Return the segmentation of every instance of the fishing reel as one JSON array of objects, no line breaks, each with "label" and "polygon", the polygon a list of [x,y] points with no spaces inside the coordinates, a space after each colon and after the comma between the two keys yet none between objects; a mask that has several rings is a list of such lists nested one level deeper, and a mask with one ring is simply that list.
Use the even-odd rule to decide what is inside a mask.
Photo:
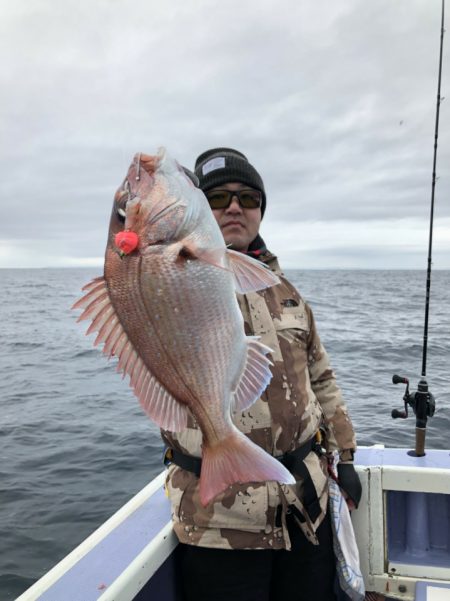
[{"label": "fishing reel", "polygon": [[435,410],[435,397],[429,392],[427,382],[423,379],[419,381],[418,390],[412,393],[409,392],[409,381],[407,378],[396,375],[394,375],[392,379],[393,384],[407,384],[403,398],[404,404],[404,410],[393,409],[391,413],[392,418],[408,418],[408,405],[412,408],[415,415],[421,422],[424,421],[423,425],[417,424],[417,427],[425,427],[426,425],[427,417],[433,417]]},{"label": "fishing reel", "polygon": [[[409,453],[417,456],[423,456],[425,453],[424,449],[426,424],[428,417],[432,417],[435,412],[435,399],[428,389],[428,384],[425,379],[421,379],[418,384],[418,390],[411,393],[409,391],[409,379],[396,375],[394,375],[392,379],[393,384],[398,384],[402,383],[406,385],[405,393],[403,397],[404,405],[404,410],[393,409],[391,413],[392,418],[402,418],[404,419],[408,417],[408,406],[411,407],[416,417],[416,451]],[[418,433],[420,438],[417,438]]]}]

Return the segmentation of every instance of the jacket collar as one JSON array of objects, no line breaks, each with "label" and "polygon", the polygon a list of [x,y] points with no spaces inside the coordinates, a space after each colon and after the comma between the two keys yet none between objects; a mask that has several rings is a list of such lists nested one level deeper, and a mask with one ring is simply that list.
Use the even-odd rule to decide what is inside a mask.
[{"label": "jacket collar", "polygon": [[268,267],[277,273],[281,275],[281,271],[276,256],[268,250],[262,237],[258,234],[254,240],[250,244],[248,250],[244,253],[268,265]]}]

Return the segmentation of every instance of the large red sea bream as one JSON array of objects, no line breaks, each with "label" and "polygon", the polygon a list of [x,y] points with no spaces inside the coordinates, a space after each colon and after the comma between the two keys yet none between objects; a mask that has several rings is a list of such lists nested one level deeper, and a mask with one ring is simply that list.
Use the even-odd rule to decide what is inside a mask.
[{"label": "large red sea bream", "polygon": [[136,155],[125,180],[115,195],[105,256],[104,277],[97,278],[84,287],[86,294],[73,307],[85,309],[79,319],[93,319],[87,333],[98,331],[94,344],[104,343],[103,353],[118,356],[118,370],[129,376],[131,386],[147,414],[162,428],[175,432],[185,429],[189,410],[199,425],[203,436],[200,487],[201,502],[205,505],[232,483],[274,480],[292,484],[293,477],[279,462],[253,443],[233,425],[231,412],[240,412],[252,405],[266,387],[271,377],[268,349],[255,338],[245,337],[242,316],[234,293],[258,290],[278,283],[278,278],[263,265],[243,254],[228,249],[203,193],[194,186],[178,164],[162,150],[156,156]]}]

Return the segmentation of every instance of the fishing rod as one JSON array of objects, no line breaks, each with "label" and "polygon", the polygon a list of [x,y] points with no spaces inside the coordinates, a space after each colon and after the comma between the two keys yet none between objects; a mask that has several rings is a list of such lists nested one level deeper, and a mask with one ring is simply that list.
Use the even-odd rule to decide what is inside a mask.
[{"label": "fishing rod", "polygon": [[433,416],[435,411],[435,398],[429,391],[426,375],[428,332],[431,280],[432,252],[433,228],[437,155],[439,124],[441,97],[441,83],[443,52],[444,26],[444,10],[445,0],[442,0],[440,45],[436,110],[432,178],[431,202],[429,236],[427,269],[425,315],[423,342],[422,365],[421,378],[419,382],[417,391],[410,393],[408,379],[395,374],[392,379],[393,384],[405,383],[406,389],[403,397],[404,405],[404,410],[392,409],[392,418],[406,418],[408,414],[408,405],[412,408],[416,416],[415,441],[415,450],[408,453],[415,456],[425,456],[425,438],[427,418]]}]

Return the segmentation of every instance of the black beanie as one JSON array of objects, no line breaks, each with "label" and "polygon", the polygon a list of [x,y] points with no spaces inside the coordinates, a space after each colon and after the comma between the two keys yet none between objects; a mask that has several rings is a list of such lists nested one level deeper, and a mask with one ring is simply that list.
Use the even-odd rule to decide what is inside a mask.
[{"label": "black beanie", "polygon": [[256,170],[248,161],[245,155],[238,151],[230,148],[215,148],[203,152],[197,159],[195,165],[195,174],[199,180],[199,186],[204,192],[214,187],[231,182],[237,182],[245,184],[260,191],[262,195],[261,214],[263,217],[266,206],[266,197],[263,182],[259,174]]}]

